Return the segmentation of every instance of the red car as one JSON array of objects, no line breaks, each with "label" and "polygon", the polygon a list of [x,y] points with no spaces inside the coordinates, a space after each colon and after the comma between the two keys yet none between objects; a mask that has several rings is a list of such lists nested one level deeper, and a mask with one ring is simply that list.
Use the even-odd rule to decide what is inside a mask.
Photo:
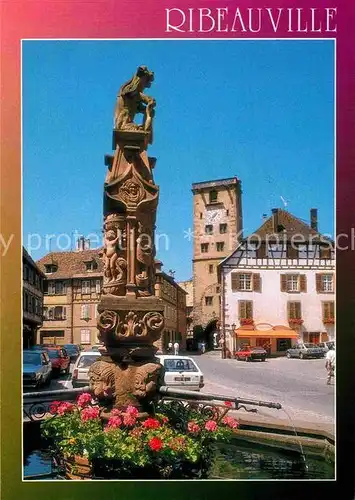
[{"label": "red car", "polygon": [[265,361],[265,360],[267,356],[267,352],[264,348],[260,347],[256,347],[244,346],[245,347],[240,347],[234,354],[235,359],[240,360],[250,361],[257,360]]},{"label": "red car", "polygon": [[70,358],[67,352],[64,348],[58,347],[47,347],[43,348],[48,352],[48,355],[52,364],[52,369],[53,375],[58,375],[62,372],[69,375],[70,365]]}]

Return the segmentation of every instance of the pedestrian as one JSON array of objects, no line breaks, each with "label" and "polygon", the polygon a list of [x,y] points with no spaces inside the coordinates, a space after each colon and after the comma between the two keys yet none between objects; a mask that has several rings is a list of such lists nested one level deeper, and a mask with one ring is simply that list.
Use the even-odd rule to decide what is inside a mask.
[{"label": "pedestrian", "polygon": [[205,351],[205,342],[201,342],[201,349],[202,355]]},{"label": "pedestrian", "polygon": [[168,343],[168,352],[171,353],[172,353],[172,351],[173,345],[171,341]]},{"label": "pedestrian", "polygon": [[174,355],[178,355],[179,353],[179,343],[176,341],[174,344]]},{"label": "pedestrian", "polygon": [[326,360],[325,367],[327,370],[327,385],[330,385],[331,381],[331,378],[334,377],[336,361],[336,356],[335,351],[332,345],[331,344],[325,358]]}]

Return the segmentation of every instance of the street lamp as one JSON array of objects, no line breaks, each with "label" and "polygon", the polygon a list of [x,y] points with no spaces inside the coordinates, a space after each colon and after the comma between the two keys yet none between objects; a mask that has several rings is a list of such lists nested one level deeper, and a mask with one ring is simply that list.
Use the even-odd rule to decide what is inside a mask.
[{"label": "street lamp", "polygon": [[[236,324],[234,323],[231,325],[232,329],[232,335],[234,335],[234,333],[236,330]],[[236,348],[237,346],[237,341],[236,343]],[[231,344],[234,345],[234,342]]]}]

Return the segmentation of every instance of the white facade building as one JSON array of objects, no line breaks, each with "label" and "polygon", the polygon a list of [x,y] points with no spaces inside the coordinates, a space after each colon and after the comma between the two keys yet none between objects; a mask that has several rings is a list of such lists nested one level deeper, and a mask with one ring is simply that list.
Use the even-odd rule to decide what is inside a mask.
[{"label": "white facade building", "polygon": [[335,306],[335,264],[333,243],[320,235],[317,231],[317,210],[312,209],[310,226],[283,210],[274,209],[273,214],[254,234],[245,239],[231,255],[221,262],[220,266],[222,305],[221,328],[225,331],[227,344],[232,353],[242,344],[269,346],[271,353],[280,354],[298,340],[317,343],[322,341],[335,339],[335,326],[334,322]]}]

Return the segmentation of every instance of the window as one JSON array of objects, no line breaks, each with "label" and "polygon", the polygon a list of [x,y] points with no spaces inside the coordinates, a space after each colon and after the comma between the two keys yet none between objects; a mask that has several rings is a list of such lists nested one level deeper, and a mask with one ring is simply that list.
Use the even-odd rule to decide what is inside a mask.
[{"label": "window", "polygon": [[307,292],[307,284],[306,275],[292,274],[283,274],[280,276],[281,282],[281,291],[290,293]]},{"label": "window", "polygon": [[43,318],[44,320],[48,320],[49,319],[48,316],[48,307],[44,307],[43,310]]},{"label": "window", "polygon": [[28,312],[28,294],[26,293],[24,293],[24,305],[23,303],[24,311],[27,312]]},{"label": "window", "polygon": [[225,223],[223,223],[219,225],[219,228],[220,234],[224,234],[227,233],[227,224]]},{"label": "window", "polygon": [[90,305],[88,304],[81,306],[81,319],[90,319]]},{"label": "window", "polygon": [[235,273],[235,272],[231,274],[231,285],[232,291],[248,291],[261,292],[261,278],[259,273]]},{"label": "window", "polygon": [[205,233],[210,235],[213,234],[213,225],[206,225],[205,228]]},{"label": "window", "polygon": [[205,296],[205,304],[206,306],[210,306],[213,305],[213,297],[211,296]]},{"label": "window", "polygon": [[295,291],[299,291],[299,279],[298,275],[288,275],[287,278],[287,290],[291,292]]},{"label": "window", "polygon": [[229,210],[227,208],[226,212],[226,216],[229,216]]},{"label": "window", "polygon": [[204,218],[203,217],[203,215],[200,211],[200,219]]},{"label": "window", "polygon": [[58,270],[58,266],[55,264],[45,264],[45,273],[48,274],[54,273]]},{"label": "window", "polygon": [[220,285],[216,286],[216,293],[219,294],[220,292],[220,286],[218,286]]},{"label": "window", "polygon": [[201,246],[201,253],[206,253],[208,252],[209,244],[207,243],[202,243]]},{"label": "window", "polygon": [[283,338],[281,339],[277,339],[277,349],[275,350],[282,352],[287,351],[290,347],[291,349],[291,339]]},{"label": "window", "polygon": [[80,332],[81,344],[90,344],[91,342],[91,340],[90,329],[81,329]]},{"label": "window", "polygon": [[223,251],[224,249],[224,242],[217,242],[216,247],[217,247],[217,251]]},{"label": "window", "polygon": [[316,274],[316,289],[318,293],[326,293],[333,292],[334,290],[334,285],[333,274]]},{"label": "window", "polygon": [[320,246],[319,251],[320,260],[321,259],[330,259],[331,257],[331,248],[327,246]]},{"label": "window", "polygon": [[335,315],[334,314],[334,302],[332,301],[328,301],[330,302],[323,302],[323,321],[328,322],[326,321],[333,320],[334,320]]},{"label": "window", "polygon": [[90,261],[85,262],[86,270],[88,271],[92,271],[96,270],[98,266],[97,267],[97,262],[94,260]]},{"label": "window", "polygon": [[61,281],[56,281],[55,284],[55,294],[56,294],[60,295],[65,294],[65,290],[64,283]]},{"label": "window", "polygon": [[43,293],[46,295],[51,295],[55,294],[55,282],[51,281],[44,281],[43,284]]},{"label": "window", "polygon": [[25,265],[23,268],[23,279],[26,281],[28,281],[28,267]]},{"label": "window", "polygon": [[252,319],[253,317],[253,301],[245,301],[241,300],[239,301],[238,302],[238,306],[239,312],[238,310],[239,315],[239,319]]},{"label": "window", "polygon": [[213,264],[210,264],[209,267],[209,274],[213,274],[214,270],[214,268]]},{"label": "window", "polygon": [[251,274],[240,274],[239,277],[239,289],[242,290],[251,290]]},{"label": "window", "polygon": [[62,320],[66,319],[66,311],[65,307],[61,306],[55,306],[54,309],[54,320]]},{"label": "window", "polygon": [[84,294],[90,294],[90,281],[85,281],[83,280],[81,284],[82,286],[82,288],[81,293]]},{"label": "window", "polygon": [[209,203],[216,203],[218,200],[218,194],[216,190],[213,190],[209,192]]},{"label": "window", "polygon": [[100,280],[96,280],[95,287],[96,285],[96,294],[100,294],[101,292],[101,282]]},{"label": "window", "polygon": [[301,302],[288,302],[288,319],[301,319]]}]

